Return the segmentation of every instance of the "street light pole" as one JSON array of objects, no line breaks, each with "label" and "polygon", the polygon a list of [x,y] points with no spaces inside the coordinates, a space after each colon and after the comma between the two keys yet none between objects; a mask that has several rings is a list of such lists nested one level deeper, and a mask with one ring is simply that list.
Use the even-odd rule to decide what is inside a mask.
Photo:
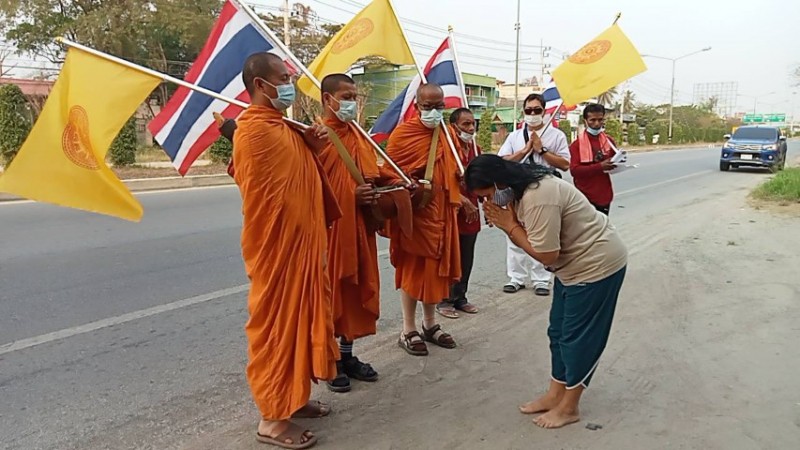
[{"label": "street light pole", "polygon": [[520,54],[519,56],[520,48],[520,14],[521,0],[517,0],[517,17],[515,25],[516,35],[516,46],[515,69],[515,78],[514,101],[514,127],[516,127],[517,122],[516,117],[518,109],[519,89],[519,66]]},{"label": "street light pole", "polygon": [[675,58],[671,58],[652,55],[644,54],[640,56],[667,60],[672,62],[672,76],[670,94],[670,108],[669,119],[668,138],[668,142],[672,142],[673,119],[674,97],[675,84],[676,62],[681,59],[703,52],[711,50],[711,47],[707,47],[700,50]]}]

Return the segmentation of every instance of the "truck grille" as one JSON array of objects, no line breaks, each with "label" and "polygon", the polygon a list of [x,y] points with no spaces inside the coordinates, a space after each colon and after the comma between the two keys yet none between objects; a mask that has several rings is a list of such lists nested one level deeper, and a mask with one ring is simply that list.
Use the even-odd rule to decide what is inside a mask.
[{"label": "truck grille", "polygon": [[744,151],[760,151],[761,149],[761,145],[754,145],[750,144],[748,145],[740,144],[742,145],[737,145],[735,146],[735,150]]}]

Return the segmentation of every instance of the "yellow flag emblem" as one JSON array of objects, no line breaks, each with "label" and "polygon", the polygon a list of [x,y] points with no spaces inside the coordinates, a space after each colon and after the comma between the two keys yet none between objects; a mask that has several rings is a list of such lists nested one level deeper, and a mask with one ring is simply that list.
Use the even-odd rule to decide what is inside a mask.
[{"label": "yellow flag emblem", "polygon": [[639,53],[617,24],[610,27],[563,62],[552,74],[564,103],[568,105],[575,105],[600,94],[647,69]]},{"label": "yellow flag emblem", "polygon": [[12,162],[0,178],[0,191],[14,194],[30,199],[114,216],[133,221],[141,220],[143,210],[139,203],[105,163],[105,158],[111,144],[120,130],[142,102],[161,83],[161,79],[135,70],[79,50],[71,48],[56,82],[39,117],[25,142]]}]

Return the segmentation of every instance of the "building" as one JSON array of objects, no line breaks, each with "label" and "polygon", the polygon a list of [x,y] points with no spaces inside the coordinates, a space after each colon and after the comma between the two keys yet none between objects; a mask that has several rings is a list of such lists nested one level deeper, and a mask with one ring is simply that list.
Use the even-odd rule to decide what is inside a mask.
[{"label": "building", "polygon": [[[408,85],[417,73],[416,69],[412,67],[381,66],[373,68],[365,68],[364,73],[352,75],[359,87],[360,95],[367,99],[362,113],[368,124],[372,123]],[[491,109],[495,107],[498,97],[496,78],[490,76],[467,73],[462,73],[469,108],[478,116],[487,108]]]}]

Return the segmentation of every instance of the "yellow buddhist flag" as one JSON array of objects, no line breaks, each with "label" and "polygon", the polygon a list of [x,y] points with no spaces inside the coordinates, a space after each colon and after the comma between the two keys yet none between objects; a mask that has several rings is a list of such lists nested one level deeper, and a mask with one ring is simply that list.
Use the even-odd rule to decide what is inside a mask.
[{"label": "yellow buddhist flag", "polygon": [[[414,64],[415,60],[406,40],[399,22],[389,0],[373,0],[334,36],[308,68],[319,81],[328,74],[345,72],[359,59],[369,56],[380,56],[392,63],[400,65]],[[303,76],[298,83],[299,89],[308,96],[320,100],[320,92],[307,76]]]},{"label": "yellow buddhist flag", "polygon": [[105,163],[106,154],[116,135],[146,97],[160,84],[162,80],[80,50],[71,48],[57,80],[37,121],[19,152],[0,179],[0,191],[14,194],[30,199],[114,216],[138,222],[143,215],[143,208]]},{"label": "yellow buddhist flag", "polygon": [[618,26],[614,24],[570,57],[554,70],[552,74],[564,103],[568,105],[575,105],[588,99],[599,95],[626,80],[646,70],[645,64],[640,54]]}]

